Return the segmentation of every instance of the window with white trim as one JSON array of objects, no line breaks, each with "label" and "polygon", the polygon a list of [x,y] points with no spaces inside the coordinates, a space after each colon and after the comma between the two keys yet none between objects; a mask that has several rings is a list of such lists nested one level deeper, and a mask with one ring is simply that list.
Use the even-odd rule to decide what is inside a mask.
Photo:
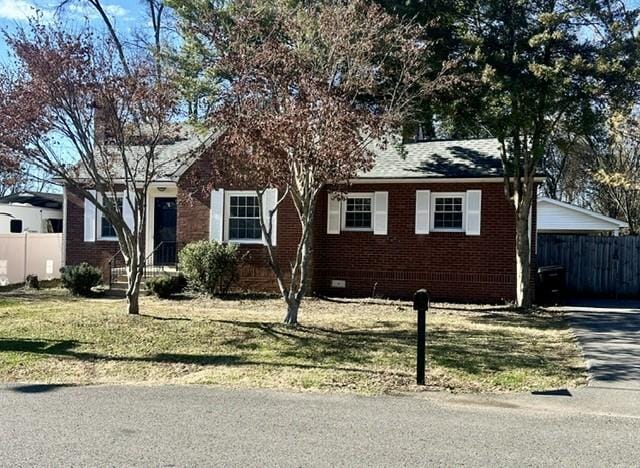
[{"label": "window with white trim", "polygon": [[465,220],[465,193],[432,193],[431,200],[432,207],[431,212],[431,228],[433,231],[454,232],[463,232]]},{"label": "window with white trim", "polygon": [[[100,240],[117,240],[117,234],[112,224],[108,219],[103,212],[100,212],[100,216],[98,218],[98,231]],[[123,201],[123,195],[118,194],[115,201],[117,204],[117,208],[118,212],[122,213]],[[107,203],[114,204],[113,197],[112,197],[102,202],[106,205]]]},{"label": "window with white trim", "polygon": [[226,203],[226,240],[231,242],[246,243],[256,243],[262,241],[262,233],[260,223],[260,210],[258,196],[253,192],[228,192]]},{"label": "window with white trim", "polygon": [[342,229],[347,231],[351,230],[356,231],[369,231],[373,230],[374,195],[370,193],[348,193],[342,204],[343,209],[342,218]]}]

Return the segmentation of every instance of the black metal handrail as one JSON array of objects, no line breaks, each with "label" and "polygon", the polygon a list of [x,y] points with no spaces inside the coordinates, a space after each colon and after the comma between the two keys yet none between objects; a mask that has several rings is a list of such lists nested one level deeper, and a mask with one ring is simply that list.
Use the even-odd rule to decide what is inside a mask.
[{"label": "black metal handrail", "polygon": [[110,290],[113,284],[113,278],[114,264],[117,260],[118,256],[122,257],[122,251],[120,248],[117,253],[112,256],[108,261],[109,275],[109,286]]},{"label": "black metal handrail", "polygon": [[[161,241],[145,259],[144,279],[154,276],[160,273],[167,272],[167,268],[174,267],[176,272],[178,271],[177,250],[178,245],[177,241]],[[162,250],[163,251],[160,256],[160,262],[158,265],[155,260],[156,254]],[[149,265],[149,260],[152,259],[151,265]]]},{"label": "black metal handrail", "polygon": [[[177,258],[177,250],[179,244],[175,241],[161,241],[145,258],[143,268],[143,278],[146,279],[161,273],[167,273],[169,268],[173,267],[176,274],[179,270]],[[109,274],[109,288],[113,286],[114,279],[126,273],[126,265],[124,265],[124,259],[122,255],[122,250],[120,250],[108,260]],[[162,249],[166,252],[162,254],[161,264],[156,264],[153,257]],[[119,258],[122,262],[122,264],[119,263]]]}]

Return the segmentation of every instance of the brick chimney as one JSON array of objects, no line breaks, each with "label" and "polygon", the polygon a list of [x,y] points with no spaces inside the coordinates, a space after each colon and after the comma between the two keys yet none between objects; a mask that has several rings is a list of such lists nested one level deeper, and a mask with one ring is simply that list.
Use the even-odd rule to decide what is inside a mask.
[{"label": "brick chimney", "polygon": [[97,145],[108,143],[114,141],[114,132],[109,129],[109,111],[107,106],[103,104],[98,100],[93,102],[94,115],[93,119],[94,133],[94,144]]}]

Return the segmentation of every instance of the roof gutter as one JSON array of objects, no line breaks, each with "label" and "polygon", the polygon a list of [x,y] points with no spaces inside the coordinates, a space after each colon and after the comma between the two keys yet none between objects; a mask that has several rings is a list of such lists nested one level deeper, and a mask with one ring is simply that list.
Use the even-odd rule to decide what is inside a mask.
[{"label": "roof gutter", "polygon": [[[428,183],[500,183],[504,182],[504,178],[500,176],[493,177],[445,178],[363,178],[350,179],[349,183],[354,184],[405,184]],[[545,177],[535,177],[534,182],[544,182]]]}]

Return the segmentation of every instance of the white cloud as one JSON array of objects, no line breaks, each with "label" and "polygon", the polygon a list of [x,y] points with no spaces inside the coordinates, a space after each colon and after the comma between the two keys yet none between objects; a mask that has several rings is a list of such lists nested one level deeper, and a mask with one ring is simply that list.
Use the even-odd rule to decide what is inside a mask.
[{"label": "white cloud", "polygon": [[104,6],[104,9],[107,14],[111,16],[118,17],[123,17],[125,16],[129,13],[126,9],[119,5],[115,4],[111,4]]},{"label": "white cloud", "polygon": [[[35,16],[39,10],[34,4],[26,0],[0,0],[0,19],[19,21],[25,21]],[[41,11],[43,18],[47,19],[51,17],[51,12],[45,11]]]},{"label": "white cloud", "polygon": [[[66,7],[66,10],[73,15],[78,15],[93,21],[99,19],[100,17],[98,13],[93,6],[83,3],[81,4],[71,4]],[[128,12],[126,9],[119,5],[115,4],[103,5],[103,9],[108,16],[112,18],[119,17],[123,17],[127,16]]]}]

